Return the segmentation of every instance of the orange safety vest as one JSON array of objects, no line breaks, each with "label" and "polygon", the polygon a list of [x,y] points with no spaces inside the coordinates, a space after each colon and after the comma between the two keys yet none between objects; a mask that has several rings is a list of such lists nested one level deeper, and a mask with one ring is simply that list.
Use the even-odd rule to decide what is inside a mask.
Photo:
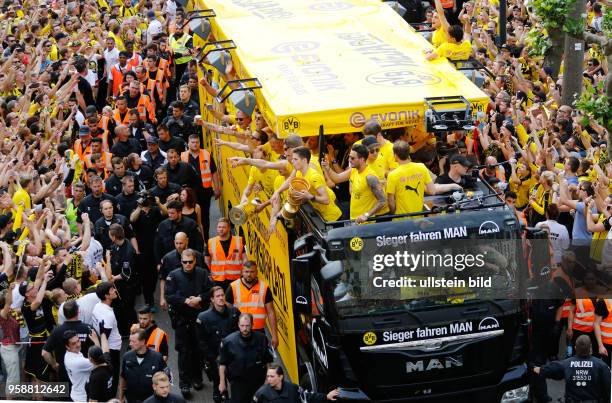
[{"label": "orange safety vest", "polygon": [[76,139],[73,148],[74,151],[78,156],[81,161],[85,162],[85,159],[86,155],[91,153],[91,143],[85,147],[85,149],[82,147],[80,139]]},{"label": "orange safety vest", "polygon": [[160,57],[159,59],[158,68],[160,70],[164,73],[167,78],[170,78],[170,65],[171,65],[170,61]]},{"label": "orange safety vest", "polygon": [[250,313],[253,317],[253,330],[259,330],[264,329],[266,319],[265,296],[267,292],[268,288],[267,284],[261,280],[249,290],[243,283],[241,279],[238,279],[231,283],[232,293],[233,291],[234,305],[243,313]]},{"label": "orange safety vest", "polygon": [[208,249],[211,260],[210,268],[212,279],[216,281],[235,280],[240,278],[243,261],[243,247],[244,243],[242,237],[238,236],[232,236],[228,252],[228,256],[226,256],[219,237],[217,236],[208,240]]},{"label": "orange safety vest", "polygon": [[117,64],[111,67],[111,77],[113,84],[112,89],[112,93],[115,97],[119,94],[121,87],[124,80],[124,76],[125,72],[130,71],[131,67],[127,64],[122,70],[121,65]]},{"label": "orange safety vest", "polygon": [[155,79],[151,80],[149,75],[149,71],[147,69],[147,77],[149,77],[147,84],[147,89],[152,96],[154,93],[154,89],[157,89],[158,94],[160,98],[162,98],[164,89],[163,81],[165,74],[163,69],[158,68],[156,74]]},{"label": "orange safety vest", "polygon": [[140,55],[136,53],[134,53],[132,57],[127,61],[127,65],[131,67],[132,69],[142,64],[142,59]]},{"label": "orange safety vest", "polygon": [[[107,170],[106,166],[107,167],[112,167],[112,160],[113,156],[112,153],[105,151],[101,153],[102,159],[104,160],[105,164],[105,170]],[[85,161],[84,161],[86,169],[87,168],[91,168],[93,167],[93,163],[91,161],[91,153],[85,156]]]},{"label": "orange safety vest", "polygon": [[156,122],[154,109],[152,105],[151,100],[148,95],[141,94],[138,103],[136,107],[139,113],[140,119],[147,122],[147,113],[148,113],[150,121],[154,123]]},{"label": "orange safety vest", "polygon": [[576,290],[576,310],[574,316],[574,320],[572,325],[572,329],[587,333],[593,331],[594,319],[595,319],[594,306],[592,300],[589,298],[583,298],[584,291],[581,287]]},{"label": "orange safety vest", "polygon": [[527,227],[528,225],[524,212],[523,212],[516,210],[515,209],[515,213],[519,222],[520,222],[522,226]]},{"label": "orange safety vest", "polygon": [[[167,343],[168,335],[162,330],[160,328],[156,327],[152,332],[148,339],[146,343],[147,347],[154,349],[157,352],[159,352],[162,342],[165,338]],[[130,334],[131,333],[139,329],[141,327],[137,324],[133,324],[130,330]]]},{"label": "orange safety vest", "polygon": [[124,125],[129,125],[129,109],[130,108],[126,109],[125,115],[122,119],[121,117],[120,110],[116,109],[113,117],[116,124],[119,125],[123,124]]},{"label": "orange safety vest", "polygon": [[[212,176],[210,160],[210,153],[206,150],[200,149],[198,158],[199,160],[199,165],[201,176],[202,188],[212,188]],[[185,151],[181,153],[181,160],[186,163],[189,163],[189,151]]]},{"label": "orange safety vest", "polygon": [[612,299],[606,298],[604,299],[608,312],[608,316],[602,319],[600,323],[600,327],[602,343],[608,345],[612,345]]},{"label": "orange safety vest", "polygon": [[[574,289],[574,285],[571,277],[566,274],[563,270],[558,268],[553,270],[551,279],[553,280],[558,277],[563,279],[572,289]],[[562,318],[567,318],[571,309],[571,300],[566,298],[562,306]]]}]

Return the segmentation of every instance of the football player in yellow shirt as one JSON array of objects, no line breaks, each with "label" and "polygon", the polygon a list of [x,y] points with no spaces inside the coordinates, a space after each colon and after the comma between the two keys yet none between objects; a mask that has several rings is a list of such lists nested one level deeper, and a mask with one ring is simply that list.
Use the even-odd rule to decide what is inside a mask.
[{"label": "football player in yellow shirt", "polygon": [[423,163],[410,162],[410,147],[407,142],[399,140],[393,144],[393,152],[399,166],[388,174],[386,191],[389,209],[391,214],[405,214],[423,211],[424,197],[425,193],[432,195],[463,189],[457,184],[434,184],[427,168]]},{"label": "football player in yellow shirt", "polygon": [[294,192],[292,197],[299,201],[304,202],[309,201],[325,221],[335,221],[339,219],[341,215],[341,211],[335,202],[335,194],[326,184],[324,177],[313,168],[310,162],[311,154],[307,147],[301,147],[293,148],[291,162],[295,170],[290,176],[275,192],[271,199],[274,204],[279,198],[281,193],[289,187],[292,179],[302,177],[308,181],[310,185],[310,191],[304,191]]},{"label": "football player in yellow shirt", "polygon": [[337,173],[330,169],[329,164],[322,162],[323,168],[330,178],[336,183],[340,183],[346,181],[350,181],[350,193],[351,197],[350,206],[350,219],[354,219],[357,224],[362,223],[385,208],[386,202],[384,191],[376,174],[367,164],[369,153],[368,148],[362,144],[353,144],[349,156],[350,167],[341,173]]},{"label": "football player in yellow shirt", "polygon": [[472,51],[472,47],[468,35],[464,35],[464,31],[460,25],[454,25],[449,28],[448,35],[448,41],[440,45],[434,50],[429,49],[425,51],[425,58],[428,60],[433,60],[441,57],[445,57],[450,60],[454,61],[461,60],[465,60],[469,59]]}]

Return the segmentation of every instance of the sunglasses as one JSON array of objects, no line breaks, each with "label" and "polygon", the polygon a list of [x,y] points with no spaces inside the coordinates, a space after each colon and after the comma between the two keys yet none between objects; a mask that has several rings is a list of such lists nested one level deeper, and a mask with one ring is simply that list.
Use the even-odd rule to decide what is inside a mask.
[{"label": "sunglasses", "polygon": [[243,119],[245,118],[236,118],[236,121],[240,122],[245,120]]},{"label": "sunglasses", "polygon": [[182,260],[182,263],[185,264],[191,264],[195,262],[192,260]]}]

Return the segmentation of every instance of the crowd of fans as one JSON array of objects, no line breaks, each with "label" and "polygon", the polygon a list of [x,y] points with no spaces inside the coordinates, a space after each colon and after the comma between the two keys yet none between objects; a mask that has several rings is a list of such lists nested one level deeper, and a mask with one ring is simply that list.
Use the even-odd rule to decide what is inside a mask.
[{"label": "crowd of fans", "polygon": [[[257,212],[271,205],[271,233],[279,223],[292,179],[304,178],[310,189],[291,193],[293,201],[311,204],[328,223],[345,218],[363,224],[377,215],[419,213],[423,208],[423,194],[442,194],[468,188],[468,170],[482,164],[481,177],[505,193],[506,201],[526,225],[541,227],[549,233],[553,265],[563,270],[571,256],[564,251],[573,245],[573,262],[596,262],[599,276],[611,270],[612,172],[606,141],[609,132],[594,119],[561,102],[562,80],[554,80],[540,58],[531,56],[527,31],[539,25],[522,0],[509,0],[507,21],[500,21],[498,1],[436,2],[424,10],[419,1],[406,8],[416,22],[431,24],[432,49],[424,58],[476,59],[493,73],[482,85],[490,100],[475,129],[435,136],[417,128],[383,130],[378,122],[368,121],[362,132],[328,136],[320,159],[318,138],[292,135],[282,139],[270,129],[257,109],[252,117],[228,104],[224,111],[208,108],[220,124],[201,121],[200,89],[212,95],[235,74],[231,66],[218,76],[207,70],[200,81],[184,10],[174,0],[132,2],[88,0],[77,2],[6,2],[2,5],[0,79],[0,245],[2,256],[0,322],[3,336],[0,351],[6,382],[71,380],[73,400],[107,400],[115,395],[100,385],[111,376],[121,398],[128,366],[146,359],[162,370],[169,355],[167,344],[156,356],[145,358],[146,339],[151,333],[158,276],[165,282],[186,256],[201,262],[202,252],[210,265],[210,203],[222,191],[216,164],[251,166],[248,184],[242,195],[243,203],[258,198]],[[570,300],[562,318],[569,318],[568,335],[592,334],[595,350],[610,358],[612,337],[596,329],[611,313],[601,301],[594,301],[592,326],[571,331],[577,300]],[[596,86],[609,71],[601,50],[592,45],[585,54],[584,86]],[[244,151],[248,156],[217,162],[206,148],[203,127],[220,135],[215,145]],[[602,3],[589,4],[589,30],[602,31]],[[176,257],[175,266],[162,269],[165,255],[175,251],[188,254]],[[500,23],[507,25],[507,42],[497,47],[496,38]],[[158,373],[153,379],[154,388],[167,390],[168,378]],[[206,297],[186,305],[204,311],[208,306]],[[142,292],[146,306],[135,313],[135,297]],[[131,353],[121,354],[121,339],[130,340]],[[158,304],[166,310],[169,302],[162,287]],[[80,368],[81,376],[67,374],[66,367]],[[230,282],[212,277],[225,290]],[[594,298],[597,286],[585,288]]]}]

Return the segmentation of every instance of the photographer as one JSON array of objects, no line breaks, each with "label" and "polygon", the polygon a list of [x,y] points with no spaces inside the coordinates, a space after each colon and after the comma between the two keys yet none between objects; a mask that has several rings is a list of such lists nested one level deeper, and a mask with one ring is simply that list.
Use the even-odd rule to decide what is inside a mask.
[{"label": "photographer", "polygon": [[150,306],[154,306],[154,299],[153,294],[156,286],[157,272],[154,254],[155,233],[158,226],[163,220],[167,213],[166,207],[160,202],[159,198],[152,196],[148,191],[138,192],[137,206],[130,215],[130,220],[134,229],[141,252],[138,258],[144,298],[146,304]]}]

